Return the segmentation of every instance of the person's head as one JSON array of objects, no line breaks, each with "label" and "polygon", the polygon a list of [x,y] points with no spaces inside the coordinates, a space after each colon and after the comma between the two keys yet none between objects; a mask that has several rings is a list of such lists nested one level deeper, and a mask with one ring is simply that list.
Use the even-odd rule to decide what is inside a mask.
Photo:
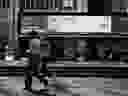
[{"label": "person's head", "polygon": [[77,45],[77,51],[81,54],[85,53],[86,51],[87,45],[87,41],[85,40],[78,40]]},{"label": "person's head", "polygon": [[87,41],[85,40],[78,40],[77,45],[78,43],[78,46],[82,47],[86,47],[87,45]]}]

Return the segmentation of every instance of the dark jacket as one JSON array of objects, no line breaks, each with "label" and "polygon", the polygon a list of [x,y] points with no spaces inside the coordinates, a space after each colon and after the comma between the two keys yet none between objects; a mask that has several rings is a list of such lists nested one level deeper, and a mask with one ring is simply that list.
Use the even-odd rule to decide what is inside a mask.
[{"label": "dark jacket", "polygon": [[40,63],[40,54],[31,54],[29,58],[29,62],[27,66],[25,66],[26,71],[25,69],[25,71],[38,72],[38,67]]},{"label": "dark jacket", "polygon": [[39,64],[43,64],[42,65],[40,69],[40,72],[43,73],[48,73],[48,57],[42,57],[41,59],[41,63]]}]

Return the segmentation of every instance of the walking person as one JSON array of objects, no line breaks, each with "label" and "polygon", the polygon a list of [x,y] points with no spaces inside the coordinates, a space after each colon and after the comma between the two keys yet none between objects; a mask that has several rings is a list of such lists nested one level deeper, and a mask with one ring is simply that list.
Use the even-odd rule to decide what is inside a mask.
[{"label": "walking person", "polygon": [[25,65],[25,71],[24,69],[25,73],[25,89],[31,91],[32,91],[32,76],[37,76],[38,72],[38,68],[40,61],[40,54],[31,54],[31,56],[29,58],[29,63],[26,67]]},{"label": "walking person", "polygon": [[77,43],[76,53],[75,56],[77,59],[77,61],[81,62],[85,62],[87,60],[88,52],[88,44],[86,40],[78,40]]},{"label": "walking person", "polygon": [[[41,48],[36,47],[31,39],[31,43],[30,41],[31,45],[31,48],[32,46],[31,51],[29,57],[29,61],[28,65],[25,66],[25,71],[24,69],[25,73],[24,71],[25,75],[24,73],[25,77],[25,88],[23,89],[30,91],[32,91],[32,78],[33,74],[35,77],[38,73],[38,66],[40,63],[40,51],[39,53],[40,49]],[[33,46],[34,44],[34,48]]]},{"label": "walking person", "polygon": [[43,82],[43,89],[42,87],[41,91],[45,91],[45,88],[47,91],[48,85],[48,75],[49,75],[47,66],[48,62],[48,58],[46,57],[41,57],[41,62],[39,67],[40,69],[39,70],[38,77],[40,81],[41,85],[42,85]]},{"label": "walking person", "polygon": [[24,72],[25,82],[25,86],[24,90],[31,91],[32,89],[32,64],[29,62],[25,67]]}]

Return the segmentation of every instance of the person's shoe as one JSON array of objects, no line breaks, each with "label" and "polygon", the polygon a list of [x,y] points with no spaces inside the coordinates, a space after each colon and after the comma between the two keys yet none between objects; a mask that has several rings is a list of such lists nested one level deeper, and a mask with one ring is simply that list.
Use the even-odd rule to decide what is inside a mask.
[{"label": "person's shoe", "polygon": [[30,91],[31,93],[32,89],[33,88],[24,88],[25,91]]},{"label": "person's shoe", "polygon": [[39,90],[41,91],[48,91],[48,89],[46,88],[42,89]]},{"label": "person's shoe", "polygon": [[28,90],[28,88],[23,88],[24,90]]},{"label": "person's shoe", "polygon": [[40,92],[43,93],[48,93],[48,89],[40,89]]}]

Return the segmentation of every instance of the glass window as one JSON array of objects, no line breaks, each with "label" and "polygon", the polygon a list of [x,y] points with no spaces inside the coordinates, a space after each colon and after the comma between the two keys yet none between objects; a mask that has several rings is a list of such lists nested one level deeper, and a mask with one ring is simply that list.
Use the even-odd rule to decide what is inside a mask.
[{"label": "glass window", "polygon": [[71,0],[64,0],[63,4],[64,2],[64,7],[72,7],[73,5],[73,1]]}]

